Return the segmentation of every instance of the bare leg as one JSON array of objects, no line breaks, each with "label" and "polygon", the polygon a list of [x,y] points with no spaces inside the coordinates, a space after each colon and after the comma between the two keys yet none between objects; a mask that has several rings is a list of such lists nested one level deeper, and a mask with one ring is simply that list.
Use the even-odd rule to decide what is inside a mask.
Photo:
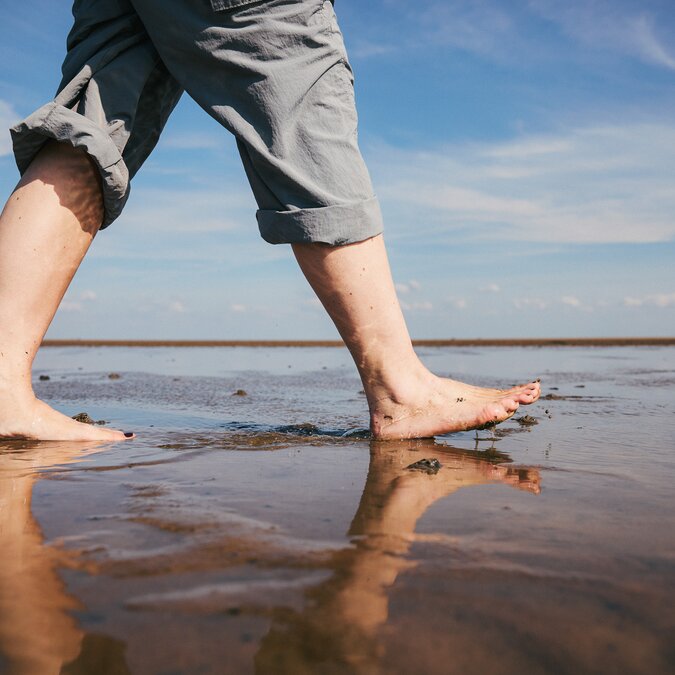
[{"label": "bare leg", "polygon": [[101,224],[103,210],[98,175],[85,154],[68,146],[50,143],[34,160],[8,201],[0,217],[0,438],[25,438],[47,440],[120,440],[125,438],[124,433],[79,423],[59,413],[34,397],[31,381],[31,368],[42,339],[71,280]]},{"label": "bare leg", "polygon": [[376,438],[404,438],[423,437],[479,427],[488,423],[500,422],[511,416],[520,405],[532,403],[539,397],[540,389],[537,381],[508,390],[485,389],[434,376],[421,363],[414,351],[397,298],[382,235],[356,244],[336,247],[314,244],[294,244],[293,249],[302,270],[328,312],[353,356],[361,377],[369,404],[371,431]]}]

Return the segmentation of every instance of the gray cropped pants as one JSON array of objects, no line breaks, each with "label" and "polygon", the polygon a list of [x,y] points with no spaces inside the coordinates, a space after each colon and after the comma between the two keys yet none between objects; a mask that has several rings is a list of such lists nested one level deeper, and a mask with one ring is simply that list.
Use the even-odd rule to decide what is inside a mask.
[{"label": "gray cropped pants", "polygon": [[185,90],[204,110],[235,135],[244,168],[258,205],[257,219],[262,238],[271,243],[318,242],[337,245],[361,241],[382,232],[381,212],[357,143],[357,124],[352,73],[331,1],[326,0],[74,0],[74,24],[68,38],[62,78],[56,97],[11,130],[17,164],[22,174],[45,142],[52,138],[86,150],[101,174],[105,212],[103,227],[110,225],[121,212],[129,196],[130,180],[154,148],[167,119]]}]

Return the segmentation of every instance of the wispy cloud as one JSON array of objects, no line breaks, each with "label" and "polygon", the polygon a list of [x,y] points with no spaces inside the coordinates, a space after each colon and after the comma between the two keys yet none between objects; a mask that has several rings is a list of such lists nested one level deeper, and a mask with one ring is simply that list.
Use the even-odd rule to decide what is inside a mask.
[{"label": "wispy cloud", "polygon": [[365,59],[385,56],[390,54],[397,49],[394,45],[375,42],[363,39],[358,39],[351,44],[349,50],[350,59]]},{"label": "wispy cloud", "polygon": [[81,302],[64,299],[61,303],[59,307],[59,312],[78,312],[82,311],[83,307]]},{"label": "wispy cloud", "polygon": [[[373,174],[383,201],[403,206],[394,213],[393,228],[397,237],[411,236],[403,221],[414,208],[428,225],[414,231],[414,236],[459,233],[464,241],[497,240],[574,243],[635,242],[666,242],[675,237],[675,124],[629,124],[622,126],[598,126],[575,129],[547,136],[517,138],[511,141],[488,144],[450,144],[440,151],[402,150],[382,145],[371,148]],[[395,226],[400,212],[400,229]]]},{"label": "wispy cloud", "polygon": [[535,297],[519,297],[513,299],[512,303],[515,308],[519,310],[543,310],[548,308],[550,303],[546,299]]},{"label": "wispy cloud", "polygon": [[432,302],[427,300],[421,300],[419,301],[410,302],[402,301],[400,303],[403,310],[408,311],[429,311],[433,310],[434,306]]},{"label": "wispy cloud", "polygon": [[675,306],[675,292],[671,293],[659,293],[640,296],[625,296],[623,304],[627,307],[632,307],[653,306],[663,308]]},{"label": "wispy cloud", "polygon": [[456,309],[463,310],[467,308],[469,303],[465,298],[459,297],[453,297],[446,299],[449,305]]},{"label": "wispy cloud", "polygon": [[411,279],[404,283],[396,283],[395,285],[396,289],[399,294],[407,294],[413,292],[419,291],[422,287],[420,282],[415,279]]},{"label": "wispy cloud", "polygon": [[4,156],[10,154],[12,150],[10,136],[8,131],[8,128],[20,120],[20,116],[10,103],[0,99],[0,156]]},{"label": "wispy cloud", "polygon": [[617,0],[596,0],[592,3],[585,0],[569,0],[563,3],[552,0],[530,0],[529,4],[533,11],[543,18],[558,25],[565,34],[576,42],[592,49],[612,52],[635,58],[649,64],[675,70],[675,54],[659,34],[659,24],[667,35],[673,27],[672,7],[666,2],[667,11],[659,12],[658,4],[652,1],[632,2],[617,2]]},{"label": "wispy cloud", "polygon": [[227,146],[227,135],[220,129],[218,128],[211,132],[205,131],[199,131],[191,132],[189,131],[173,132],[169,134],[161,139],[162,146],[167,149],[178,150],[212,150],[219,151]]},{"label": "wispy cloud", "polygon": [[156,229],[173,232],[229,232],[250,226],[255,208],[250,192],[219,187],[209,188],[197,187],[193,189],[150,188],[134,191],[120,222],[129,227],[146,229]]},{"label": "wispy cloud", "polygon": [[572,295],[566,295],[560,298],[560,302],[564,305],[573,309],[578,310],[584,312],[592,312],[594,309],[592,305],[586,303],[576,296]]},{"label": "wispy cloud", "polygon": [[508,3],[501,0],[428,0],[411,4],[408,0],[384,0],[387,9],[406,21],[408,30],[401,43],[408,49],[426,48],[430,45],[443,46],[514,66],[532,68],[534,56],[536,61],[565,60],[573,59],[583,61],[599,53],[638,60],[648,65],[675,69],[675,55],[670,38],[674,26],[670,3],[650,0],[568,0],[564,3],[557,0],[512,0]]},{"label": "wispy cloud", "polygon": [[470,2],[459,0],[444,0],[444,2],[426,2],[421,7],[415,6],[415,12],[428,40],[484,55],[497,53],[502,51],[505,39],[516,32],[512,14],[505,10],[500,3],[481,0]]}]

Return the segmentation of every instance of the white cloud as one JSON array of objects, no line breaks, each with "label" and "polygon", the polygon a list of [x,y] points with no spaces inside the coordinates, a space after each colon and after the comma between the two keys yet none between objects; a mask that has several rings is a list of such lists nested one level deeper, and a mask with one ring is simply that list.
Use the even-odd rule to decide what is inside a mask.
[{"label": "white cloud", "polygon": [[59,307],[59,311],[66,312],[78,312],[82,311],[83,307],[80,302],[64,299],[61,303]]},{"label": "white cloud", "polygon": [[566,295],[561,298],[560,301],[563,304],[576,310],[587,312],[592,312],[594,308],[590,305],[585,303],[577,297],[572,295]]},{"label": "white cloud", "polygon": [[12,151],[11,141],[8,129],[21,119],[20,115],[15,110],[11,104],[1,99],[0,100],[0,157],[2,156],[9,155]]},{"label": "white cloud", "polygon": [[403,310],[408,311],[429,311],[433,310],[433,303],[429,301],[418,301],[409,303],[401,301],[400,304]]},{"label": "white cloud", "polygon": [[480,288],[479,290],[483,292],[493,293],[497,293],[501,292],[501,288],[498,284],[494,283],[490,283]]},{"label": "white cloud", "polygon": [[[510,141],[485,144],[454,144],[435,152],[397,149],[382,145],[371,148],[371,167],[382,201],[401,208],[393,208],[388,230],[397,237],[443,235],[460,232],[463,240],[481,241],[486,239],[560,243],[665,242],[675,237],[675,124],[635,124],[619,126],[591,126],[548,135],[524,136]],[[414,234],[404,225],[411,212],[421,210],[427,226],[415,229]]]},{"label": "white cloud", "polygon": [[247,311],[247,306],[243,304],[237,303],[235,303],[230,305],[231,312],[232,311],[238,313],[242,313]]},{"label": "white cloud", "polygon": [[97,295],[94,291],[90,289],[87,289],[81,292],[80,292],[79,296],[82,301],[92,301],[96,299]]},{"label": "white cloud", "polygon": [[420,290],[422,286],[420,282],[416,279],[412,279],[404,283],[395,283],[395,287],[398,294],[406,294],[413,293]]},{"label": "white cloud", "polygon": [[512,302],[516,309],[521,310],[542,310],[546,309],[550,305],[547,301],[540,298],[514,298]]},{"label": "white cloud", "polygon": [[564,296],[560,299],[562,303],[571,307],[581,307],[582,303],[577,297],[573,296]]},{"label": "white cloud", "polygon": [[675,292],[671,293],[662,293],[650,294],[642,296],[626,296],[624,299],[623,304],[627,307],[653,306],[663,308],[675,306]]},{"label": "white cloud", "polygon": [[183,302],[179,300],[175,300],[170,302],[168,307],[171,312],[176,313],[183,313],[187,310]]}]

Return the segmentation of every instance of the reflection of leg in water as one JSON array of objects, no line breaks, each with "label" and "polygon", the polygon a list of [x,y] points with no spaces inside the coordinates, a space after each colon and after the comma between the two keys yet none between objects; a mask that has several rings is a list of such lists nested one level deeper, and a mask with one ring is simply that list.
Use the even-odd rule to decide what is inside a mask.
[{"label": "reflection of leg in water", "polygon": [[79,652],[82,635],[68,611],[76,607],[75,601],[68,596],[56,571],[58,560],[55,550],[44,546],[42,533],[31,512],[32,491],[41,468],[72,461],[94,450],[103,444],[13,442],[0,445],[0,654],[9,662],[8,671],[19,675],[50,674],[60,672],[62,664],[75,658]]},{"label": "reflection of leg in water", "polygon": [[[427,440],[392,443],[372,442],[369,472],[360,503],[349,532],[355,538],[353,547],[336,553],[328,565],[333,573],[330,579],[306,593],[306,610],[301,613],[286,609],[275,611],[274,623],[256,655],[256,673],[282,673],[347,672],[376,673],[381,652],[375,635],[388,618],[387,589],[394,584],[399,574],[415,565],[407,556],[418,520],[433,503],[462,487],[498,482],[539,493],[539,474],[535,469],[513,469],[486,461],[479,453],[462,451],[448,452],[449,448]],[[437,475],[430,475],[405,469],[423,457],[438,457],[443,465]]]}]

